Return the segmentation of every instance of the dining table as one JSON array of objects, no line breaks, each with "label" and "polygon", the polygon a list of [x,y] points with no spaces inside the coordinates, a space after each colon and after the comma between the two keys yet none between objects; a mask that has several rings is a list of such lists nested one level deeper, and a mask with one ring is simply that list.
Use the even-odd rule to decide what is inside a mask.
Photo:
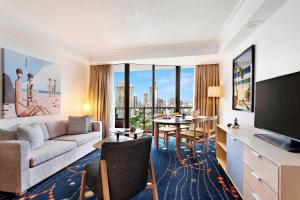
[{"label": "dining table", "polygon": [[177,157],[180,161],[181,160],[180,145],[180,133],[181,129],[180,126],[183,125],[191,124],[193,121],[193,119],[202,119],[204,120],[208,117],[206,116],[201,116],[191,117],[193,116],[177,117],[170,116],[168,117],[162,117],[153,119],[154,125],[154,129],[155,145],[155,149],[158,150],[159,136],[159,126],[162,125],[170,125],[176,127],[176,147]]}]

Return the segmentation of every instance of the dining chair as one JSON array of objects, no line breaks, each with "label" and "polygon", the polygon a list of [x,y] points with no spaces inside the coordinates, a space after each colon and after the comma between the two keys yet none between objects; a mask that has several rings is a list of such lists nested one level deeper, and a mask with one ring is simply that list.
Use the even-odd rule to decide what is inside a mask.
[{"label": "dining chair", "polygon": [[[160,136],[158,137],[163,139],[165,144],[166,144],[166,149],[168,149],[169,139],[169,137],[174,136],[176,136],[176,127],[174,126],[167,125],[165,126],[159,127],[159,132],[158,135]],[[170,114],[163,114],[155,115],[154,118],[169,117],[175,117],[175,116],[180,114],[178,113],[172,113]]]},{"label": "dining chair", "polygon": [[[202,143],[203,145],[203,152],[208,152],[209,145],[208,132],[206,131],[207,127],[207,118],[194,118],[193,117],[192,122],[193,129],[189,130],[182,131],[179,136],[179,139],[180,145],[183,144],[188,148],[189,147],[191,147],[193,151],[193,158],[197,157],[196,156],[196,144]],[[204,127],[204,131],[202,132],[197,131],[197,127],[198,129],[200,126]],[[186,140],[184,143],[181,138],[185,138]]]},{"label": "dining chair", "polygon": [[[80,200],[83,200],[85,194],[86,186],[93,192],[98,199],[110,200],[126,200],[135,196],[146,188],[148,189],[152,189],[153,193],[153,199],[158,200],[158,195],[154,169],[150,155],[152,138],[150,137],[144,137],[139,139],[123,142],[115,143],[117,142],[107,142],[103,143],[101,153],[101,160],[97,160],[87,164],[85,167],[83,172],[80,196]],[[150,171],[151,182],[147,183],[148,179],[148,172]]]},{"label": "dining chair", "polygon": [[202,126],[197,127],[196,130],[196,131],[201,132],[207,131],[208,133],[208,137],[210,138],[215,137],[216,133],[217,121],[218,117],[216,116],[206,116],[207,122],[207,130],[204,130],[204,127]]}]

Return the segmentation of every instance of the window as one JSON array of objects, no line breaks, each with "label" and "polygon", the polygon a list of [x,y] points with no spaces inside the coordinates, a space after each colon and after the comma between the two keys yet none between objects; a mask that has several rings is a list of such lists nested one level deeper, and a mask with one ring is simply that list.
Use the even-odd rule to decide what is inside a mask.
[{"label": "window", "polygon": [[175,66],[155,66],[155,80],[154,84],[155,92],[155,106],[154,111],[155,109],[155,114],[161,114],[174,113],[176,108],[176,75]]},{"label": "window", "polygon": [[125,101],[125,75],[124,64],[117,64],[119,65],[114,65],[114,79],[115,97],[115,118],[118,119],[124,119]]},{"label": "window", "polygon": [[130,64],[130,114],[129,118],[130,125],[135,127],[142,128],[147,131],[152,131],[152,65],[144,65]]},{"label": "window", "polygon": [[[192,115],[193,103],[194,81],[194,66],[165,66],[159,65],[155,66],[151,65],[125,64],[119,64],[114,66],[115,102],[116,121],[122,119],[127,125],[143,129],[146,131],[152,131],[152,121],[153,115],[173,113],[177,111],[187,115]],[[124,91],[128,91],[127,95]]]},{"label": "window", "polygon": [[194,88],[194,67],[192,66],[181,66],[180,81],[180,101],[181,113],[188,115],[192,115],[193,108]]}]

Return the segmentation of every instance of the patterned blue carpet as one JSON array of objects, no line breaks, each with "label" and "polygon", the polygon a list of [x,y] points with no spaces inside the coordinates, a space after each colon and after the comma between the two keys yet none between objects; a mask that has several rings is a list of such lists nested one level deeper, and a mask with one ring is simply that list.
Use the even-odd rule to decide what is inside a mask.
[{"label": "patterned blue carpet", "polygon": [[[170,199],[187,200],[204,200],[208,199],[217,200],[230,200],[241,199],[227,177],[224,172],[218,164],[215,157],[214,144],[213,139],[210,143],[210,151],[207,155],[201,152],[201,145],[198,150],[196,159],[192,159],[192,151],[181,147],[182,158],[186,158],[186,164],[182,165],[177,159],[175,147],[175,139],[170,139],[169,150],[165,150],[163,143],[160,143],[159,151],[155,151],[153,145],[152,152],[152,156],[155,168],[157,185],[158,185],[159,199],[162,200]],[[79,195],[81,179],[81,173],[85,164],[95,159],[99,159],[100,153],[99,151],[95,151],[64,169],[32,188],[23,197],[16,197],[12,194],[4,193],[0,193],[0,200],[8,199],[37,200],[43,200],[47,199],[52,200],[64,200],[79,199]],[[152,199],[152,195],[151,190],[145,190],[134,198],[134,200],[148,200]],[[91,191],[86,191],[86,200],[92,200],[96,199]]]}]

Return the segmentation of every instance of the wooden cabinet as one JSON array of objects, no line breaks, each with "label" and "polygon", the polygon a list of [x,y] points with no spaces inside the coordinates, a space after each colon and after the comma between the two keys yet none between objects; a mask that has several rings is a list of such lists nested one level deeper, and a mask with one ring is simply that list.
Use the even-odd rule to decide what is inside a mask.
[{"label": "wooden cabinet", "polygon": [[246,165],[248,164],[244,164],[244,185],[243,183],[244,191],[243,193],[244,199],[265,200],[278,200],[278,194],[272,190],[272,189],[265,180],[259,177],[256,173],[256,172],[251,169]]},{"label": "wooden cabinet", "polygon": [[251,169],[253,174],[257,177],[263,182],[264,182],[268,185],[277,193],[278,193],[279,170],[278,166],[273,163],[266,158],[250,148],[246,146],[245,145],[244,158],[244,163]]},{"label": "wooden cabinet", "polygon": [[240,194],[243,194],[243,144],[238,140],[231,135],[227,133],[227,173],[228,175],[234,183],[236,187]]},{"label": "wooden cabinet", "polygon": [[219,163],[227,174],[244,200],[300,200],[300,189],[299,185],[300,175],[300,153],[291,153],[270,144],[254,136],[254,134],[261,134],[261,130],[244,128],[236,129],[232,129],[222,125],[218,125],[216,141],[216,153]]},{"label": "wooden cabinet", "polygon": [[226,135],[227,135],[225,131],[223,129],[219,128],[217,129],[216,144],[216,156],[219,163],[226,172],[227,166],[227,152],[226,139],[227,141]]}]

